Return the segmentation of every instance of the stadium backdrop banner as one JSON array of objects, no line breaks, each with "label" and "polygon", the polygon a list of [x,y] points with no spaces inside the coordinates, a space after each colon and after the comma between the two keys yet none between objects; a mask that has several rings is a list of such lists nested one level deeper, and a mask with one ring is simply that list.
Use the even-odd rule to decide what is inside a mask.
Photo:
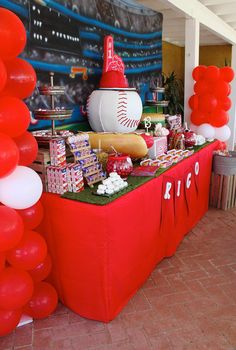
[{"label": "stadium backdrop banner", "polygon": [[[38,81],[37,85],[49,84],[49,72],[55,72],[55,85],[64,85],[66,89],[66,94],[57,98],[57,104],[74,109],[70,120],[58,122],[61,128],[80,122],[81,126],[86,119],[86,100],[90,93],[97,88],[101,76],[103,60],[103,40],[105,35],[113,35],[115,53],[122,57],[126,68],[125,73],[128,79],[130,87],[136,87],[143,101],[150,88],[161,83],[162,59],[162,14],[156,12],[137,4],[131,0],[72,0],[68,1],[56,0],[16,0],[12,1],[0,0],[0,7],[8,8],[19,16],[25,25],[27,32],[27,45],[21,57],[29,61],[36,70]],[[47,97],[38,95],[37,88],[33,95],[26,101],[31,111],[37,108],[50,108],[50,102]],[[51,125],[46,121],[35,121],[32,112],[31,130],[41,129]]]}]

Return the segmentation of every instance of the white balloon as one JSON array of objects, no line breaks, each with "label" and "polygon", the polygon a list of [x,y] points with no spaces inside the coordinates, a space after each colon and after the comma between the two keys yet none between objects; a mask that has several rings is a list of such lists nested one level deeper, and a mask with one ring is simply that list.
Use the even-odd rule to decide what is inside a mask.
[{"label": "white balloon", "polygon": [[194,124],[191,123],[190,126],[190,130],[196,133],[198,132],[198,126]]},{"label": "white balloon", "polygon": [[132,132],[136,130],[140,121],[142,114],[142,110],[143,110],[141,98],[137,92],[131,89],[117,90],[108,89],[104,90],[94,90],[88,99],[87,103],[87,107],[88,119],[91,127],[94,131],[101,132],[118,132],[127,133]]},{"label": "white balloon", "polygon": [[42,182],[39,176],[35,171],[30,168],[23,166],[17,166],[15,170],[8,176],[4,177],[0,179],[0,202],[9,207],[16,209],[25,209],[33,205],[40,199],[42,192]]},{"label": "white balloon", "polygon": [[223,142],[227,141],[230,138],[231,132],[230,128],[226,125],[223,126],[218,128],[216,126],[215,129],[215,138]]},{"label": "white balloon", "polygon": [[205,124],[201,124],[198,128],[197,133],[203,136],[207,139],[210,139],[215,138],[215,128],[210,125],[211,124],[203,123]]}]

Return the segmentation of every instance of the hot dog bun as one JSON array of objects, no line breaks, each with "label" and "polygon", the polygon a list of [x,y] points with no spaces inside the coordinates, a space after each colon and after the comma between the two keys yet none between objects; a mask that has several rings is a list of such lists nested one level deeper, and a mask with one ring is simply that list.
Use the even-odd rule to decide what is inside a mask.
[{"label": "hot dog bun", "polygon": [[129,154],[133,158],[142,158],[147,154],[148,150],[146,143],[143,138],[139,135],[132,133],[109,133],[103,132],[99,133],[93,132],[88,132],[89,136],[89,140],[92,148],[96,149],[100,148],[105,151],[112,152],[112,145],[118,153],[122,153]]}]

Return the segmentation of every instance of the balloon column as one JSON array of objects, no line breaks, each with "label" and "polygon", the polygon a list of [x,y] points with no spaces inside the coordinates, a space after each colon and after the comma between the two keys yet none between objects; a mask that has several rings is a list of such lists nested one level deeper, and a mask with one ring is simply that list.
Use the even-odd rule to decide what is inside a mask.
[{"label": "balloon column", "polygon": [[194,90],[195,94],[190,97],[189,101],[189,105],[192,110],[191,117],[191,129],[209,139],[214,138],[224,142],[230,138],[230,129],[227,125],[229,118],[228,111],[231,107],[231,101],[229,97],[231,90],[230,83],[234,77],[234,71],[229,67],[219,68],[215,66],[205,66],[201,65],[194,68],[192,75],[196,82],[194,85]]},{"label": "balloon column", "polygon": [[34,318],[40,318],[48,316],[55,308],[57,304],[57,293],[51,285],[42,281],[49,275],[51,267],[51,260],[47,252],[47,246],[43,237],[38,232],[34,231],[41,221],[43,216],[43,208],[40,199],[42,192],[42,184],[39,175],[28,167],[35,160],[37,153],[37,143],[34,137],[27,131],[30,121],[30,114],[26,105],[22,100],[32,94],[36,84],[36,75],[33,68],[30,64],[16,56],[21,53],[26,43],[26,31],[20,19],[13,13],[0,7],[0,138],[0,203],[0,261],[0,336],[6,335],[16,327],[24,313]]}]

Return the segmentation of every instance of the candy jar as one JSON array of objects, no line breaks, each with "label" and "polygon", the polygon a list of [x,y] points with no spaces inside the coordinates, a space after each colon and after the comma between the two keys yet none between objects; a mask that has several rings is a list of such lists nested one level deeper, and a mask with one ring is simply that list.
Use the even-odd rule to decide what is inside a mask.
[{"label": "candy jar", "polygon": [[108,156],[108,159],[106,169],[108,174],[112,172],[116,172],[123,178],[127,178],[128,175],[132,172],[133,168],[132,159],[128,156],[129,155],[116,153],[117,154],[112,154]]},{"label": "candy jar", "polygon": [[185,147],[188,148],[193,148],[193,147],[196,143],[196,135],[193,131],[187,130],[184,133],[185,143]]}]

